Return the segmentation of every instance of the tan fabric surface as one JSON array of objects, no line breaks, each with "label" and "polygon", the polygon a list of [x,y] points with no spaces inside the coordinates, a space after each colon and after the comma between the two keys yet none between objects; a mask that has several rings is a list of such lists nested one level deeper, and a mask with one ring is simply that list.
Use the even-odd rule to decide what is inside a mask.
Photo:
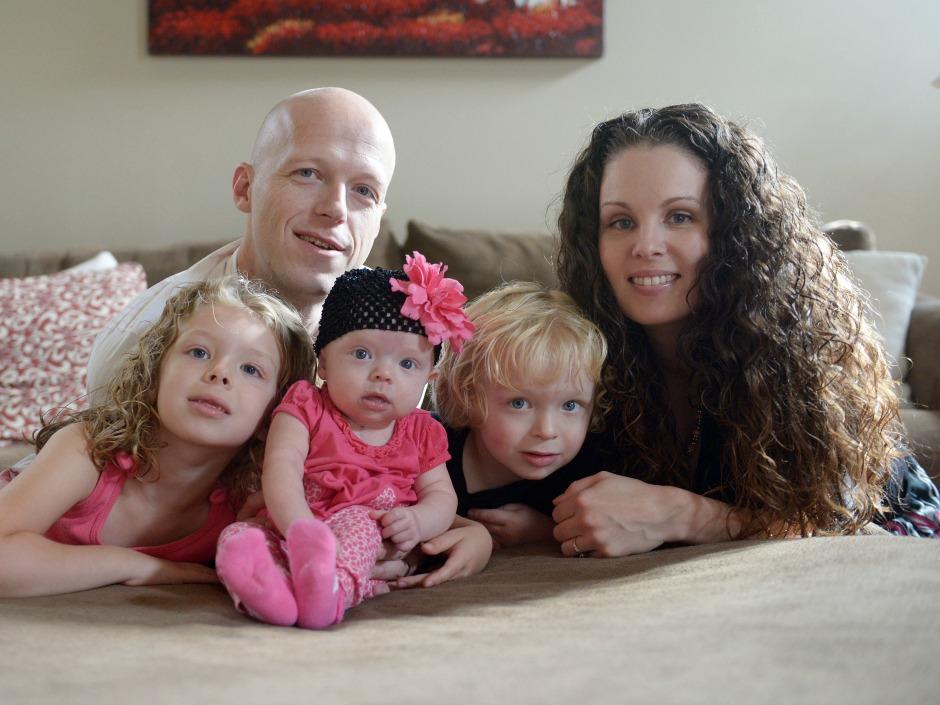
[{"label": "tan fabric surface", "polygon": [[484,574],[426,591],[394,593],[357,607],[342,625],[321,633],[260,625],[234,613],[220,587],[204,586],[145,588],[112,587],[69,596],[0,601],[0,690],[3,703],[123,705],[127,703],[381,703],[715,703],[730,704],[936,702],[940,681],[935,654],[940,625],[940,542],[881,536],[729,544],[675,549],[618,560],[566,559],[546,549],[497,555]]}]

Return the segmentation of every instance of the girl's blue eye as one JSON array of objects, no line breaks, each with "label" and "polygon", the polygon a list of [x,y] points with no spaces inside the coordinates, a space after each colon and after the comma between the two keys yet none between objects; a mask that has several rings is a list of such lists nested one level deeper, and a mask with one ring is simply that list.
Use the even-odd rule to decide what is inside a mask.
[{"label": "girl's blue eye", "polygon": [[417,365],[415,361],[411,359],[405,359],[400,362],[400,366],[406,370],[410,370],[415,369]]},{"label": "girl's blue eye", "polygon": [[352,353],[355,358],[361,360],[368,359],[369,355],[368,351],[362,348],[357,348]]},{"label": "girl's blue eye", "polygon": [[208,359],[208,353],[205,349],[201,348],[193,348],[188,351],[188,354],[195,359]]},{"label": "girl's blue eye", "polygon": [[676,213],[671,216],[672,222],[676,224],[684,224],[690,222],[692,219],[691,215],[687,213]]},{"label": "girl's blue eye", "polygon": [[562,406],[563,410],[568,411],[575,411],[580,406],[578,402],[573,400],[569,400],[564,402]]},{"label": "girl's blue eye", "polygon": [[525,399],[519,398],[514,398],[509,403],[510,407],[514,409],[522,409],[526,408],[528,403]]},{"label": "girl's blue eye", "polygon": [[253,376],[261,376],[261,371],[257,366],[247,363],[242,366],[242,370],[247,374]]}]

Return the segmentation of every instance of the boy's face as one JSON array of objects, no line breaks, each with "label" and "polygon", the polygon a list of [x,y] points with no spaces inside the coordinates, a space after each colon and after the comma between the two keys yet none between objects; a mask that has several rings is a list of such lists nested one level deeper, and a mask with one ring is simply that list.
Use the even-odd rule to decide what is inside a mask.
[{"label": "boy's face", "polygon": [[582,374],[568,378],[563,378],[551,384],[537,384],[524,381],[515,388],[509,388],[487,381],[483,386],[487,408],[487,416],[483,424],[472,428],[471,435],[490,468],[490,472],[503,474],[506,485],[519,479],[538,480],[546,477],[572,460],[582,445],[591,419],[594,385],[588,375]]}]

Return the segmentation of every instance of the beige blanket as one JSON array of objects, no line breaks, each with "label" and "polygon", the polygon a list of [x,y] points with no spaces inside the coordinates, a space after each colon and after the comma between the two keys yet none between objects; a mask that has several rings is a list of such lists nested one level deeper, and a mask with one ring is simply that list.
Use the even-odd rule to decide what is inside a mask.
[{"label": "beige blanket", "polygon": [[392,593],[353,609],[341,625],[320,633],[261,625],[236,613],[221,588],[213,586],[113,587],[65,596],[0,601],[0,700],[4,705],[182,703],[227,704],[332,703],[617,704],[640,703],[827,703],[940,703],[940,674],[936,657],[940,624],[940,541],[880,536],[733,543],[728,545],[671,549],[617,560],[561,558],[551,547],[499,553],[482,575],[427,590]]}]

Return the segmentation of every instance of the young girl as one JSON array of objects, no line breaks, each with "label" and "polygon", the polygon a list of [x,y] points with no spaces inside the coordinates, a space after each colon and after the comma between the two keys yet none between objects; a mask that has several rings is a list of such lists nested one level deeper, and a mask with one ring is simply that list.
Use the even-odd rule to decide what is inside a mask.
[{"label": "young girl", "polygon": [[264,464],[262,481],[268,516],[262,525],[243,523],[232,525],[220,538],[217,556],[218,574],[239,608],[263,622],[316,629],[340,622],[345,610],[387,589],[383,582],[369,579],[384,537],[403,553],[447,530],[455,517],[456,499],[444,463],[449,458],[445,430],[426,412],[416,409],[428,381],[433,378],[441,341],[449,340],[457,352],[474,330],[459,306],[466,301],[459,283],[443,277],[446,266],[428,264],[422,254],[407,257],[405,271],[355,269],[338,278],[325,302],[315,345],[321,389],[303,380],[294,385],[274,412]]},{"label": "young girl", "polygon": [[566,294],[524,281],[502,286],[477,298],[465,310],[475,326],[474,337],[459,356],[445,346],[434,391],[435,406],[448,429],[450,460],[448,467],[458,498],[458,512],[486,525],[498,547],[552,538],[552,500],[564,492],[571,479],[563,468],[579,452],[598,405],[595,393],[607,348],[601,332],[584,317]]},{"label": "young girl", "polygon": [[169,300],[160,319],[146,334],[110,384],[106,403],[78,412],[39,431],[36,440],[39,452],[33,463],[13,480],[8,472],[0,496],[0,596],[19,596],[64,593],[116,583],[133,585],[216,581],[209,566],[221,529],[235,519],[234,508],[258,480],[252,456],[261,444],[262,424],[275,400],[291,383],[312,373],[313,357],[308,334],[294,309],[253,282],[237,277],[185,287]]}]

